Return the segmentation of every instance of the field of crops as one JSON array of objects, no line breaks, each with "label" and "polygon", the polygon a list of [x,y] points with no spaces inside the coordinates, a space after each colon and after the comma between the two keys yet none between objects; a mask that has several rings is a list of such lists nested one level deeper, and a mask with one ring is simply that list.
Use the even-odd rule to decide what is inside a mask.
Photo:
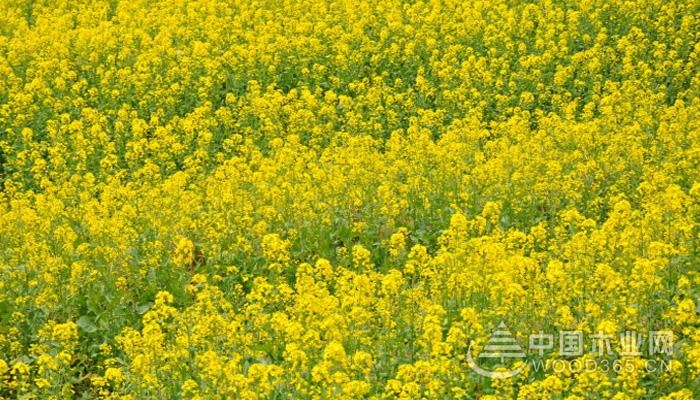
[{"label": "field of crops", "polygon": [[700,0],[581,1],[345,0],[0,0],[0,399],[519,399],[644,399],[691,400],[700,398]]}]

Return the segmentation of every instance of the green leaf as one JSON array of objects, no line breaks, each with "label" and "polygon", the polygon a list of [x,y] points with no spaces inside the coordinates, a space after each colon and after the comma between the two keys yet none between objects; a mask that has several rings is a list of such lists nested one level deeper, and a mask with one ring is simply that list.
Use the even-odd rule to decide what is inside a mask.
[{"label": "green leaf", "polygon": [[0,321],[4,324],[8,323],[10,320],[12,312],[12,308],[10,303],[6,301],[0,301]]},{"label": "green leaf", "polygon": [[153,303],[143,303],[145,304],[138,305],[136,308],[136,310],[139,315],[143,315],[144,314],[151,308],[152,304]]},{"label": "green leaf", "polygon": [[88,333],[92,333],[98,330],[98,328],[92,320],[87,316],[83,315],[83,316],[79,317],[77,321],[77,323],[78,327]]}]

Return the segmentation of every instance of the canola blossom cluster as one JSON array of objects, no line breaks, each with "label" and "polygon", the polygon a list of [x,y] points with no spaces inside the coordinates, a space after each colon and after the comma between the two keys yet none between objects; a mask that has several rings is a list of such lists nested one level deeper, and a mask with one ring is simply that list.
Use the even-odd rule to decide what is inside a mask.
[{"label": "canola blossom cluster", "polygon": [[[0,398],[5,399],[563,399],[644,399],[689,400],[700,398],[700,4],[699,0],[486,0],[167,0],[0,0]],[[474,371],[498,326],[505,326],[526,357],[497,365],[496,371],[521,368],[517,376],[493,380]],[[669,332],[661,352],[637,354],[623,351],[628,332]],[[571,353],[559,343],[560,332],[575,332],[586,339],[584,351]],[[552,334],[553,345],[528,348],[529,334]],[[589,365],[591,361],[621,368],[547,368],[561,362]],[[605,345],[591,352],[590,337]],[[644,368],[651,360],[665,368]]]}]

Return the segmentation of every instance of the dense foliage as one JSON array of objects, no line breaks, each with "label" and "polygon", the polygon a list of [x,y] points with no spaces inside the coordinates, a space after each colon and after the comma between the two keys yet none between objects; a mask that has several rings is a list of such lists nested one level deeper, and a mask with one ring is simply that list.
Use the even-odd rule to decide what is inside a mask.
[{"label": "dense foliage", "polygon": [[[0,398],[160,398],[325,399],[330,398],[419,399],[700,399],[700,29],[700,3],[696,0],[590,1],[208,0],[130,1],[0,0]],[[672,330],[675,342],[665,371],[647,371],[640,356],[605,355],[635,368],[575,371],[527,370],[511,379],[495,380],[476,375],[465,358],[471,342],[481,347],[502,321],[525,347],[529,333],[571,331],[610,334],[612,350],[619,350],[623,331]],[[556,346],[544,354],[528,352],[528,358],[566,359]]]}]

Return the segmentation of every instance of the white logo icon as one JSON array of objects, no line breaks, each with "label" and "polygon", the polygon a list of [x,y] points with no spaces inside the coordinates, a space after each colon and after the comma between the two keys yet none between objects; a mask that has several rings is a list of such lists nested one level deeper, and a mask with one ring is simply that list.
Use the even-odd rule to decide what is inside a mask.
[{"label": "white logo icon", "polygon": [[501,363],[495,367],[502,370],[495,371],[490,371],[479,366],[473,358],[471,351],[473,341],[470,345],[467,354],[467,361],[471,369],[478,374],[493,379],[504,379],[512,377],[520,373],[526,367],[526,363],[521,363],[516,369],[503,370],[506,359],[524,359],[525,355],[520,345],[510,332],[505,324],[501,322],[491,336],[483,351],[479,354],[478,359],[498,359]]}]

